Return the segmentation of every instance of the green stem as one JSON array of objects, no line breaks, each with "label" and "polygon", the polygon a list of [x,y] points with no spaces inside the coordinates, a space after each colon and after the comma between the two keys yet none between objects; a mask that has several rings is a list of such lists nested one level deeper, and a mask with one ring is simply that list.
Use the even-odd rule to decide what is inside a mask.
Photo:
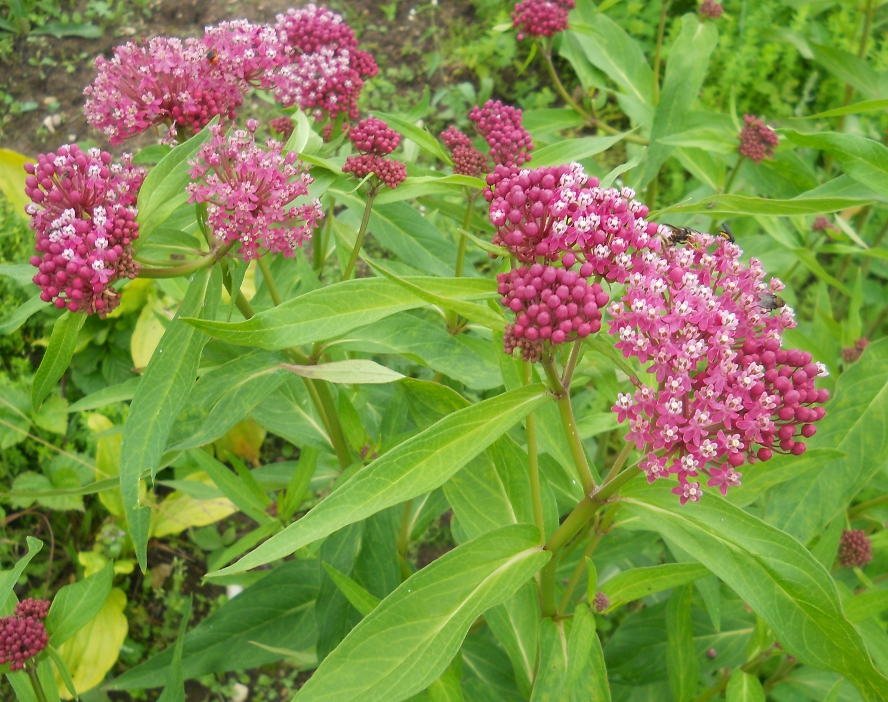
[{"label": "green stem", "polygon": [[409,544],[409,528],[413,502],[413,498],[405,502],[399,534],[397,542],[397,552],[405,561]]},{"label": "green stem", "polygon": [[326,251],[326,245],[334,216],[335,200],[331,198],[330,205],[324,225],[317,227],[313,235],[313,268],[319,275],[323,268]]},{"label": "green stem", "polygon": [[555,367],[554,357],[550,355],[542,360],[549,384],[558,405],[564,431],[581,483],[584,492],[587,496],[594,491],[596,487],[578,432],[572,408],[569,390],[564,387]]},{"label": "green stem", "polygon": [[662,56],[662,50],[667,12],[671,0],[662,0],[656,45],[653,72],[654,70],[654,105],[658,105],[660,92],[660,72]]},{"label": "green stem", "polygon": [[623,486],[636,476],[637,473],[630,468],[627,468],[605,482],[601,486],[597,491],[593,493],[593,497],[599,504],[603,503],[618,493]]},{"label": "green stem", "polygon": [[544,617],[552,617],[556,615],[557,611],[557,604],[555,584],[558,558],[554,552],[552,556],[540,572],[540,579],[539,586],[541,610]]},{"label": "green stem", "polygon": [[545,550],[553,551],[553,559],[564,545],[584,527],[594,515],[601,502],[586,495],[577,505],[549,539],[545,545]]},{"label": "green stem", "polygon": [[609,529],[613,522],[619,506],[618,504],[613,504],[608,508],[603,519],[595,530],[589,545],[581,556],[578,564],[566,588],[560,603],[558,610],[559,615],[563,615],[570,602],[573,593],[586,568],[586,559],[593,555],[604,535],[608,533]]},{"label": "green stem", "polygon": [[[479,191],[473,191],[469,188],[465,188],[466,195],[468,202],[464,217],[462,229],[458,245],[457,256],[455,267],[455,277],[462,277],[463,273],[465,254],[467,246],[468,237],[463,232],[469,229],[475,204]],[[445,319],[447,328],[450,333],[456,333],[459,327],[459,317],[457,313],[451,310],[447,310]]]},{"label": "green stem", "polygon": [[374,199],[377,193],[377,189],[375,185],[371,186],[367,194],[367,199],[362,219],[353,250],[345,270],[342,276],[343,281],[347,280],[351,277],[363,243],[368,225]]},{"label": "green stem", "polygon": [[265,283],[271,297],[274,306],[279,306],[282,301],[274,280],[273,276],[265,256],[263,256],[257,259],[259,267],[264,277]]},{"label": "green stem", "polygon": [[[528,462],[534,521],[540,533],[541,544],[545,543],[545,529],[541,496],[541,489],[538,458],[536,419],[534,413],[530,413],[526,419],[526,427]],[[525,386],[532,383],[532,364],[524,362],[523,365]]]},{"label": "green stem", "polygon": [[603,486],[607,484],[617,476],[625,463],[632,449],[632,445],[630,442],[626,442],[620,453],[615,460],[604,480]]},{"label": "green stem", "polygon": [[236,242],[232,242],[217,250],[207,254],[198,259],[178,266],[166,268],[141,268],[137,277],[151,279],[171,278],[185,276],[196,271],[213,265],[223,258],[228,251],[233,247]]},{"label": "green stem", "polygon": [[740,155],[738,159],[733,168],[729,174],[724,184],[723,193],[728,194],[730,193],[730,190],[739,171],[741,164],[745,160],[745,156]]},{"label": "green stem", "polygon": [[330,437],[339,462],[342,469],[347,468],[351,463],[351,454],[339,420],[338,415],[328,383],[321,381],[316,381],[315,387],[329,424]]},{"label": "green stem", "polygon": [[853,507],[849,512],[849,517],[853,519],[857,516],[863,513],[870,508],[880,506],[888,503],[888,494],[861,503]]},{"label": "green stem", "polygon": [[564,367],[561,381],[564,388],[569,391],[571,385],[572,377],[578,361],[583,341],[579,338],[574,344],[568,362]]},{"label": "green stem", "polygon": [[[872,0],[867,0],[864,12],[864,23],[860,42],[858,50],[858,58],[862,60],[865,57],[868,40],[871,32],[872,23],[875,10],[875,5]],[[842,107],[847,107],[850,103],[854,93],[854,89],[850,84],[846,84]],[[846,115],[841,115],[837,121],[835,131],[842,132]]]},{"label": "green stem", "polygon": [[47,702],[47,698],[46,696],[39,678],[36,666],[27,665],[25,668],[37,701],[38,702]]}]

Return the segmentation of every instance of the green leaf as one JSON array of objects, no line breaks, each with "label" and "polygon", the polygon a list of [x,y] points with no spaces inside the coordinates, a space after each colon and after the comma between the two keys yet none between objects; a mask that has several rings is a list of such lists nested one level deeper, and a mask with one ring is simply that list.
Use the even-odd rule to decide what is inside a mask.
[{"label": "green leaf", "polygon": [[32,201],[25,193],[25,182],[27,175],[24,169],[25,164],[35,160],[10,149],[0,148],[0,190],[12,206],[17,216],[26,219],[25,207]]},{"label": "green leaf", "polygon": [[534,167],[559,165],[584,159],[605,151],[623,139],[626,134],[620,134],[613,136],[564,139],[555,144],[550,145],[533,152],[532,162]]},{"label": "green leaf", "polygon": [[185,187],[191,180],[191,167],[189,163],[200,148],[210,137],[209,127],[217,122],[215,118],[212,122],[186,141],[173,148],[148,174],[139,191],[137,205],[138,209],[139,237],[135,245],[137,251],[140,247],[159,226],[165,222],[176,209],[187,202],[190,197]]},{"label": "green leaf", "polygon": [[43,548],[43,541],[27,535],[26,539],[28,550],[25,555],[16,562],[12,569],[0,571],[0,608],[4,608],[19,578],[35,555]]},{"label": "green leaf", "polygon": [[[278,350],[331,339],[399,312],[424,306],[427,302],[405,290],[399,283],[381,278],[363,278],[341,282],[303,295],[257,315],[244,322],[228,323],[192,318],[182,320],[194,327],[221,340],[240,345],[257,346],[269,350]],[[432,294],[459,300],[484,300],[495,296],[495,281],[478,278],[445,279],[441,278],[412,277],[404,279]]]},{"label": "green leaf", "polygon": [[447,164],[452,166],[452,161],[448,152],[434,136],[427,129],[397,115],[384,113],[376,113],[376,117],[385,121],[394,129],[426,151],[433,156]]},{"label": "green leaf", "polygon": [[380,599],[371,594],[363,587],[328,563],[324,562],[322,564],[329,575],[337,587],[359,613],[364,617],[370,614],[380,603]]},{"label": "green leaf", "polygon": [[415,284],[408,279],[399,276],[379,263],[364,256],[363,260],[375,270],[397,283],[414,295],[431,304],[439,305],[453,311],[470,320],[500,333],[505,328],[505,319],[502,315],[492,311],[489,307],[446,297],[429,292],[420,286]]},{"label": "green leaf", "polygon": [[243,513],[261,525],[267,524],[274,521],[265,511],[266,506],[244,483],[240,477],[228,469],[225,465],[202,450],[192,450],[188,454],[209,477],[220,491]]},{"label": "green leaf", "polygon": [[565,692],[565,676],[567,669],[568,640],[565,634],[563,621],[555,622],[550,618],[546,618],[540,624],[540,654],[539,673],[535,682],[530,702],[558,702],[569,698]]},{"label": "green leaf", "polygon": [[667,145],[702,149],[706,151],[721,154],[729,154],[736,153],[738,144],[736,135],[728,133],[726,130],[715,127],[698,127],[659,138],[658,141]]},{"label": "green leaf", "polygon": [[664,138],[684,131],[685,117],[698,97],[709,63],[710,56],[717,43],[718,33],[713,22],[700,23],[696,15],[688,13],[683,16],[681,33],[677,38],[667,63],[662,91],[654,115],[650,136],[650,145],[646,151],[644,160],[633,174],[633,181],[639,188],[655,178],[659,170],[674,148],[663,141]]},{"label": "green leaf", "polygon": [[202,269],[194,275],[178,313],[165,331],[148,365],[135,394],[124,429],[121,445],[120,485],[130,536],[135,546],[137,558],[143,571],[147,568],[147,543],[151,509],[139,505],[139,483],[144,472],[154,478],[159,466],[168,437],[179,411],[186,401],[195,379],[202,350],[207,338],[182,321],[182,317],[199,314],[212,319],[220,298],[221,278],[218,269]]},{"label": "green leaf", "polygon": [[97,615],[104,605],[111,590],[114,572],[113,562],[109,561],[104,568],[81,581],[63,587],[54,597],[45,624],[52,645],[58,647],[76,633]]},{"label": "green leaf", "polygon": [[847,456],[844,452],[826,448],[809,448],[801,457],[790,454],[776,454],[768,461],[744,466],[742,484],[738,489],[729,491],[727,500],[739,507],[745,507],[763,495],[767,494],[775,487],[809,472],[818,470],[833,461]]},{"label": "green leaf", "polygon": [[68,406],[68,413],[79,412],[100,408],[114,403],[128,401],[133,398],[135,391],[139,384],[141,378],[135,377],[122,383],[101,389],[88,395],[80,400]]},{"label": "green leaf", "polygon": [[235,564],[212,575],[244,571],[281,558],[339,529],[391,506],[426,493],[440,486],[472,459],[529,413],[549,400],[543,385],[532,385],[497,396],[448,415],[424,431],[402,443],[364,468],[307,514]]},{"label": "green leaf", "polygon": [[69,692],[75,699],[79,699],[73,680],[71,673],[66,663],[56,648],[50,644],[46,649],[47,654],[54,664],[66,687]]},{"label": "green leaf", "polygon": [[318,451],[308,446],[304,446],[301,450],[298,463],[286,487],[286,492],[278,496],[278,512],[282,521],[287,522],[297,510],[308,494],[312,478],[315,472],[317,465]]},{"label": "green leaf", "polygon": [[693,203],[676,205],[651,213],[650,218],[659,218],[666,214],[705,214],[715,218],[742,215],[769,216],[792,216],[830,213],[866,204],[873,199],[844,197],[808,197],[804,194],[792,199],[771,199],[740,195],[716,195],[705,197]]},{"label": "green leaf", "polygon": [[675,589],[667,602],[666,611],[667,645],[666,653],[667,669],[673,702],[688,702],[695,698],[699,674],[699,666],[694,645],[692,620],[691,619],[692,587],[686,586]]},{"label": "green leaf", "polygon": [[603,584],[600,589],[609,598],[612,608],[620,604],[637,600],[658,592],[688,584],[710,575],[709,570],[702,565],[694,563],[674,563],[631,569],[620,573]]},{"label": "green leaf", "polygon": [[877,99],[864,101],[843,107],[797,118],[795,119],[814,119],[872,112],[888,110],[888,99]]},{"label": "green leaf", "polygon": [[375,197],[374,206],[386,204],[431,195],[452,195],[464,198],[464,188],[480,190],[486,187],[486,183],[481,179],[466,175],[452,174],[453,175],[431,176],[409,177],[395,189],[387,189]]},{"label": "green leaf", "polygon": [[36,313],[51,306],[40,298],[39,293],[19,306],[7,317],[0,321],[0,334],[10,334],[18,329],[32,316]]},{"label": "green leaf", "polygon": [[600,187],[607,188],[611,187],[617,178],[624,173],[636,167],[641,162],[645,155],[645,150],[641,149],[637,155],[625,163],[615,167],[604,176],[600,182]]},{"label": "green leaf", "polygon": [[876,141],[858,135],[833,132],[823,132],[808,134],[781,128],[780,133],[799,146],[826,151],[833,155],[841,165],[844,173],[884,197],[888,197],[888,148]]},{"label": "green leaf", "polygon": [[[575,609],[568,642],[568,661],[565,682],[566,692],[576,695],[583,690],[592,692],[591,702],[611,702],[611,695],[600,641],[596,632],[596,620],[586,605],[580,605]],[[583,699],[590,700],[588,694]]]},{"label": "green leaf", "polygon": [[574,35],[583,51],[591,63],[617,84],[623,92],[640,102],[649,105],[653,103],[654,83],[653,72],[645,59],[644,54],[639,44],[627,34],[625,30],[604,14],[598,13],[586,24],[572,23],[570,33]]},{"label": "green leaf", "polygon": [[[314,645],[316,633],[313,609],[318,589],[318,566],[316,560],[303,560],[285,563],[229,601],[187,633],[184,640],[182,662],[185,680],[213,673],[253,668],[281,659],[284,655],[253,644],[302,651]],[[158,687],[165,684],[175,651],[168,649],[125,673],[108,684],[107,689],[126,690]]]},{"label": "green leaf", "polygon": [[50,22],[40,27],[32,29],[30,33],[38,35],[50,35],[58,39],[69,37],[74,37],[88,39],[97,39],[103,37],[104,31],[101,27],[91,23],[86,23],[74,24],[55,22]]},{"label": "green leaf", "polygon": [[856,623],[863,621],[875,616],[888,609],[888,590],[873,590],[846,598],[843,602],[844,611],[849,621]]},{"label": "green leaf", "polygon": [[843,82],[853,87],[870,98],[882,98],[888,91],[888,76],[884,73],[879,73],[874,70],[863,60],[851,53],[836,46],[824,45],[809,41],[808,44],[814,56],[814,60]]},{"label": "green leaf", "polygon": [[842,511],[888,460],[888,433],[883,428],[888,425],[888,340],[883,339],[868,346],[863,356],[839,377],[834,398],[829,404],[826,417],[818,425],[818,434],[808,442],[812,449],[828,448],[846,453],[844,457],[816,465],[771,493],[765,513],[766,520],[806,543],[817,534]]},{"label": "green leaf", "polygon": [[484,611],[508,598],[548,560],[549,555],[539,548],[539,532],[531,525],[518,525],[495,531],[454,549],[409,578],[353,629],[340,646],[328,656],[295,698],[299,702],[337,701],[394,702],[405,699],[425,688],[443,672],[457,651],[471,624]]},{"label": "green leaf", "polygon": [[866,700],[880,700],[880,690],[888,689],[888,680],[875,669],[859,635],[844,616],[835,583],[824,568],[792,537],[733,506],[716,494],[708,493],[703,501],[681,507],[667,485],[644,485],[636,481],[623,490],[623,507],[696,558],[730,587],[761,616],[787,651],[802,662],[818,668],[835,670],[851,681]]},{"label": "green leaf", "polygon": [[765,702],[765,695],[761,684],[758,678],[739,669],[736,669],[729,680],[726,692],[726,702]]},{"label": "green leaf", "polygon": [[517,684],[522,693],[529,696],[532,690],[536,672],[541,616],[537,587],[533,582],[525,584],[510,598],[503,603],[487,610],[484,615],[487,623],[511,660]]},{"label": "green leaf", "polygon": [[328,381],[339,384],[382,384],[394,382],[401,379],[404,375],[370,360],[360,359],[339,361],[316,365],[304,365],[282,364],[282,367],[291,372],[302,377]]},{"label": "green leaf", "polygon": [[178,637],[174,646],[172,660],[165,687],[157,702],[185,702],[186,696],[183,667],[182,663],[183,649],[187,626],[192,612],[192,600],[190,596],[181,615]]},{"label": "green leaf", "polygon": [[79,333],[88,315],[66,311],[56,322],[53,328],[49,344],[34,377],[32,387],[32,404],[34,411],[38,411],[42,402],[65,372],[72,359],[77,342]]}]

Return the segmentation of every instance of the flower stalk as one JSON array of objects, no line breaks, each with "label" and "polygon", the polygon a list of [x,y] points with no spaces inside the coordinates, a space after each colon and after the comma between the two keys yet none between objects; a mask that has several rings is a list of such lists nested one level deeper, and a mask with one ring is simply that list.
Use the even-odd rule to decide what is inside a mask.
[{"label": "flower stalk", "polygon": [[360,226],[351,255],[342,276],[341,280],[346,281],[351,277],[362,247],[365,236],[369,223],[373,203],[378,191],[378,183],[374,183],[370,188],[367,194],[367,199]]}]

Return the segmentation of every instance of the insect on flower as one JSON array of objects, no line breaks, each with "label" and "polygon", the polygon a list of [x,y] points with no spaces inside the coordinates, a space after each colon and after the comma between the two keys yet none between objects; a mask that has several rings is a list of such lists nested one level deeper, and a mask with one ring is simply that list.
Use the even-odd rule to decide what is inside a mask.
[{"label": "insect on flower", "polygon": [[207,53],[206,58],[210,65],[216,65],[219,60],[219,55],[215,50],[211,49]]},{"label": "insect on flower", "polygon": [[685,227],[679,227],[664,222],[662,226],[668,229],[671,233],[663,239],[667,245],[674,246],[683,245],[689,243],[694,246],[693,237],[702,233],[693,229]]},{"label": "insect on flower", "polygon": [[719,237],[731,243],[736,243],[736,240],[728,224],[727,223],[723,223],[720,230],[718,234]]},{"label": "insect on flower", "polygon": [[769,310],[773,310],[782,308],[786,306],[786,302],[781,298],[771,293],[763,293],[759,300],[759,304],[762,309]]}]

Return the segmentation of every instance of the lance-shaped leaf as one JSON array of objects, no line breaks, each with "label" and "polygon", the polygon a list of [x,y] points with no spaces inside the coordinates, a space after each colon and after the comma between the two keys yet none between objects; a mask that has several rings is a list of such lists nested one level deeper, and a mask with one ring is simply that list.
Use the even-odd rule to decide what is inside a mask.
[{"label": "lance-shaped leaf", "polygon": [[657,566],[635,568],[620,573],[603,584],[600,589],[609,599],[611,608],[623,603],[641,599],[654,593],[688,584],[711,574],[705,566],[695,563],[671,563]]},{"label": "lance-shaped leaf", "polygon": [[111,590],[113,578],[113,562],[109,561],[104,568],[81,581],[63,587],[54,597],[45,624],[52,646],[59,646],[75,634],[101,611]]},{"label": "lance-shaped leaf", "polygon": [[758,678],[747,673],[739,669],[736,669],[729,680],[726,692],[726,702],[765,702],[765,695],[761,683]]},{"label": "lance-shaped leaf", "polygon": [[795,539],[710,493],[700,502],[682,507],[666,485],[643,485],[638,481],[628,486],[623,493],[624,508],[689,553],[738,593],[766,622],[787,652],[803,662],[818,668],[835,670],[851,681],[866,700],[883,700],[881,693],[888,688],[888,679],[876,670],[858,633],[844,616],[835,583],[821,564]]},{"label": "lance-shaped leaf", "polygon": [[212,319],[220,297],[221,275],[217,269],[203,269],[195,274],[177,315],[166,330],[153,354],[134,396],[121,443],[120,486],[130,534],[136,549],[136,554],[143,572],[147,567],[147,543],[151,509],[139,505],[139,483],[143,473],[156,474],[172,425],[191,391],[197,372],[202,349],[208,338],[180,320],[184,316],[200,314]]},{"label": "lance-shaped leaf", "polygon": [[481,613],[509,597],[550,558],[538,545],[539,533],[532,525],[515,525],[492,532],[456,548],[409,578],[366,617],[325,660],[294,699],[299,702],[350,702],[399,702],[424,689],[442,673],[458,650],[470,626]]},{"label": "lance-shaped leaf", "polygon": [[32,386],[32,404],[34,411],[38,411],[42,402],[65,372],[72,359],[79,332],[86,319],[86,315],[67,311],[56,322],[53,328],[49,344],[34,378]]},{"label": "lance-shaped leaf", "polygon": [[624,138],[625,134],[618,134],[613,136],[603,137],[587,137],[579,139],[564,140],[533,152],[533,163],[535,167],[558,165],[572,161],[578,161],[605,151]]},{"label": "lance-shaped leaf", "polygon": [[667,214],[705,214],[714,217],[745,215],[766,216],[787,216],[821,214],[839,211],[852,207],[857,207],[871,202],[876,198],[867,196],[854,197],[842,196],[806,197],[804,193],[794,199],[772,199],[740,195],[712,195],[689,204],[680,204],[652,213],[651,217],[660,217]]},{"label": "lance-shaped leaf", "polygon": [[347,525],[363,519],[386,508],[429,492],[439,487],[467,463],[528,414],[548,400],[544,385],[536,384],[505,393],[448,415],[427,429],[399,445],[357,473],[307,514],[236,563],[211,575],[244,571],[287,556],[303,546],[322,538]]},{"label": "lance-shaped leaf", "polygon": [[692,588],[687,586],[675,589],[667,602],[666,611],[667,644],[666,657],[668,676],[674,702],[688,702],[695,698],[699,673],[699,666],[694,645],[692,619],[691,620]]},{"label": "lance-shaped leaf", "polygon": [[394,382],[401,379],[404,375],[370,360],[362,359],[346,360],[316,365],[304,365],[282,364],[282,367],[291,372],[302,377],[321,380],[339,384],[382,384]]},{"label": "lance-shaped leaf", "polygon": [[19,306],[8,316],[0,321],[0,334],[10,334],[15,331],[25,323],[31,316],[45,308],[49,308],[49,304],[45,302],[40,298],[40,294],[37,294]]},{"label": "lance-shaped leaf", "polygon": [[9,597],[12,593],[13,589],[19,578],[31,560],[43,547],[43,541],[27,535],[26,540],[28,550],[24,556],[17,561],[13,568],[4,571],[0,571],[0,609],[4,608]]},{"label": "lance-shaped leaf", "polygon": [[[251,345],[270,350],[278,350],[331,339],[399,312],[424,306],[427,302],[413,294],[397,283],[383,278],[362,278],[342,282],[303,295],[257,315],[245,322],[229,323],[190,318],[184,320],[196,328],[221,340],[240,345]],[[413,277],[404,279],[430,293],[458,300],[481,300],[495,298],[496,282],[485,279],[464,278],[454,279],[427,277]]]}]

